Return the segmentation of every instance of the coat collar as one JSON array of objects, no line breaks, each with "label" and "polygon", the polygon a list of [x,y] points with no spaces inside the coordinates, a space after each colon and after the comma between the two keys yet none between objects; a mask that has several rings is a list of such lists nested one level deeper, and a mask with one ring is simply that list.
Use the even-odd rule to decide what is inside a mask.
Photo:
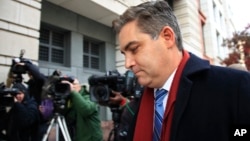
[{"label": "coat collar", "polygon": [[[164,115],[164,121],[166,118],[165,124],[167,128],[167,130],[165,127],[162,140],[169,140],[169,137],[171,137],[170,141],[171,140],[175,139],[177,128],[178,130],[178,125],[182,116],[188,101],[191,88],[192,84],[192,80],[189,78],[191,77],[197,73],[209,69],[209,62],[200,59],[194,55],[185,51],[184,50],[184,54],[189,56],[188,59],[181,68],[180,71],[181,71],[177,78],[179,82],[177,82],[176,87],[177,88],[174,92],[178,101],[172,101],[173,104],[174,102],[174,107],[171,111],[169,115],[170,116]],[[136,117],[137,119],[135,124],[134,133],[132,138],[135,140],[152,140],[152,131],[153,127],[151,123],[153,122],[153,108],[154,106],[152,100],[153,102],[153,89],[149,88],[145,88],[144,92],[141,99],[139,110]],[[168,120],[173,125],[172,127],[169,123]],[[169,130],[171,126],[171,133],[170,134]],[[167,118],[167,117],[171,117],[172,118]],[[168,103],[170,102],[169,100]],[[147,123],[149,124],[144,124]]]},{"label": "coat collar", "polygon": [[173,116],[171,131],[171,139],[169,140],[175,140],[176,134],[178,129],[179,123],[184,112],[187,106],[190,96],[191,89],[193,84],[192,77],[204,71],[206,71],[211,68],[210,67],[209,61],[198,58],[198,57],[191,53],[189,53],[190,55],[190,57],[186,64],[186,65],[183,70],[183,72],[181,76],[180,81],[178,88],[178,93],[177,91],[175,106]]}]

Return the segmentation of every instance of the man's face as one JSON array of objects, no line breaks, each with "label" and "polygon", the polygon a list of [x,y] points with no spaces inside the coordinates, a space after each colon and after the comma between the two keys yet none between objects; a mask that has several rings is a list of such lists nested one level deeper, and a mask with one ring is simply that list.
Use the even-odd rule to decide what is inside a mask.
[{"label": "man's face", "polygon": [[23,92],[19,92],[15,97],[15,98],[17,101],[17,102],[21,103],[23,101],[24,97],[25,96]]},{"label": "man's face", "polygon": [[137,26],[136,21],[133,21],[126,24],[121,30],[119,34],[119,38],[120,48],[121,52],[125,55],[125,67],[132,70],[138,79],[139,83],[144,86],[152,87],[153,88],[162,87],[162,86],[166,80],[170,73],[170,70],[168,70],[169,63],[171,63],[171,59],[169,59],[170,55],[170,51],[168,49],[168,45],[165,39],[159,35],[158,39],[152,39],[150,35],[141,32]]},{"label": "man's face", "polygon": [[73,84],[73,89],[78,92],[81,90],[81,85],[80,85],[78,80],[76,78],[72,84]]}]

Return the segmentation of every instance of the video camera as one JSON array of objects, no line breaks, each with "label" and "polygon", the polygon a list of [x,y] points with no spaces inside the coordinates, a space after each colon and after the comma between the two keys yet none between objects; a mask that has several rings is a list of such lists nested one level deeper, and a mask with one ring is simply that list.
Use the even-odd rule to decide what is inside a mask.
[{"label": "video camera", "polygon": [[23,56],[25,52],[26,51],[22,49],[20,52],[20,56],[18,58],[14,58],[12,59],[12,63],[10,71],[12,74],[15,80],[15,82],[19,83],[22,82],[23,78],[22,79],[22,74],[25,74],[27,71],[26,67],[22,65],[17,65],[17,63],[31,63],[31,61],[27,59],[23,58]]},{"label": "video camera", "polygon": [[90,99],[95,102],[99,102],[106,103],[109,101],[110,96],[112,96],[112,94],[111,90],[118,91],[116,92],[121,92],[122,95],[126,97],[133,96],[136,98],[139,98],[142,92],[142,86],[137,83],[137,80],[134,74],[131,70],[126,71],[124,75],[122,75],[116,70],[112,71],[109,71],[105,74],[107,75],[101,76],[93,75],[89,77],[88,82],[89,80],[90,90]]},{"label": "video camera", "polygon": [[43,91],[42,96],[44,97],[51,98],[53,100],[55,107],[56,110],[63,109],[65,108],[66,101],[70,94],[70,85],[66,83],[62,83],[62,81],[67,81],[71,83],[75,82],[73,81],[75,80],[71,77],[63,77],[55,75],[51,75],[48,80],[43,87]]},{"label": "video camera", "polygon": [[3,82],[1,83],[0,84],[0,107],[5,107],[12,106],[14,102],[14,96],[15,96],[19,93],[19,89],[15,88],[6,88]]}]

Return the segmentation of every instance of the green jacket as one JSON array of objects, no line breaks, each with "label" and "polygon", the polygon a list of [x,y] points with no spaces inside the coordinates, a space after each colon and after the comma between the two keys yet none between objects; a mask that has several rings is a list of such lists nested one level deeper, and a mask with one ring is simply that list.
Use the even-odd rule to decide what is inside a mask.
[{"label": "green jacket", "polygon": [[[66,117],[67,123],[74,121],[75,134],[72,140],[75,141],[102,141],[103,139],[102,134],[101,123],[98,111],[98,105],[90,100],[90,95],[84,92],[83,87],[79,93],[74,91],[70,94],[69,109],[66,115]],[[69,131],[70,129],[72,127],[69,127]]]}]

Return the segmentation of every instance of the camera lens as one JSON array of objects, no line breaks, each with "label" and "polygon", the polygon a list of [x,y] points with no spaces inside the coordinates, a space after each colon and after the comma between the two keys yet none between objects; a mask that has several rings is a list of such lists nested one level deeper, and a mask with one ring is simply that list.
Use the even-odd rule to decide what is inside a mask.
[{"label": "camera lens", "polygon": [[109,88],[106,86],[97,86],[93,89],[93,93],[95,97],[98,101],[108,101],[109,99]]}]

